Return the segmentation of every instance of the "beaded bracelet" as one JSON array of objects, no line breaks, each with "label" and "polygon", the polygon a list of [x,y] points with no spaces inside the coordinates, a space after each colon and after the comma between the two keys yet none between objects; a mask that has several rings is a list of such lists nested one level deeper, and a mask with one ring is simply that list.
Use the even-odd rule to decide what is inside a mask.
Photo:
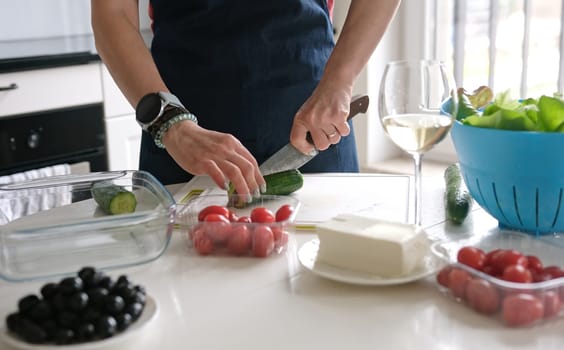
[{"label": "beaded bracelet", "polygon": [[161,126],[156,133],[154,139],[156,146],[162,149],[165,149],[165,145],[161,142],[164,135],[173,125],[177,123],[185,120],[189,120],[197,124],[198,122],[196,116],[189,112],[185,113],[179,114],[171,118],[161,125]]}]

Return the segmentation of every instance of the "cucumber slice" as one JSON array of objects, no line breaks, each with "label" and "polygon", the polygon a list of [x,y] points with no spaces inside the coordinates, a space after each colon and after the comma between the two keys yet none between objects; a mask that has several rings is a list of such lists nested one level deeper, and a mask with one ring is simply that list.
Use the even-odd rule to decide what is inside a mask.
[{"label": "cucumber slice", "polygon": [[93,185],[91,190],[92,196],[101,209],[106,213],[111,215],[131,213],[135,211],[137,205],[137,201],[134,193],[120,186],[107,182],[98,182]]}]

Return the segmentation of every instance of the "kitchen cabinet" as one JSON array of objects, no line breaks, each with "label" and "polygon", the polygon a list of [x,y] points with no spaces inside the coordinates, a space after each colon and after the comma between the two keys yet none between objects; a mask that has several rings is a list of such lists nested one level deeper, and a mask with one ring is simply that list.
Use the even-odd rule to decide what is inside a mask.
[{"label": "kitchen cabinet", "polygon": [[95,62],[90,64],[15,72],[0,74],[0,88],[14,87],[0,92],[0,117],[17,115],[90,104],[103,102],[100,74],[100,64]]},{"label": "kitchen cabinet", "polygon": [[[57,127],[61,133],[77,133],[89,132],[82,127],[66,131],[63,125],[56,125],[49,120],[40,118],[55,113],[66,113],[75,111],[76,118],[85,117],[81,110],[87,106],[99,106],[99,117],[105,128],[105,135],[101,133],[100,140],[105,139],[106,147],[99,152],[107,152],[107,168],[111,170],[138,170],[141,129],[136,122],[134,110],[118,88],[105,66],[98,59],[87,64],[76,64],[67,66],[33,69],[0,73],[0,98],[0,118],[37,118],[27,124],[24,131],[9,128],[4,130],[5,146],[12,148],[9,157],[15,157],[16,152],[43,153],[54,162],[71,163],[74,158],[64,154],[64,150],[56,154],[48,154],[48,148],[53,149],[55,145],[47,145],[45,136],[48,130]],[[47,161],[37,162],[36,167],[45,166]],[[45,120],[45,124],[38,122]],[[84,152],[93,152],[85,149]],[[106,169],[104,164],[101,169]]]},{"label": "kitchen cabinet", "polygon": [[105,66],[101,63],[105,118],[106,122],[106,133],[108,150],[109,170],[137,170],[139,167],[139,151],[142,131],[135,119],[135,110],[129,103],[119,89]]}]

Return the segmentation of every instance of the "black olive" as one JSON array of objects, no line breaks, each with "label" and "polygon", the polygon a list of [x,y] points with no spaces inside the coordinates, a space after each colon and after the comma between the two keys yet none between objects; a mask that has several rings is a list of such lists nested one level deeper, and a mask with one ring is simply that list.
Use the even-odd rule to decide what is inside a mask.
[{"label": "black olive", "polygon": [[88,341],[94,338],[95,334],[95,328],[94,324],[90,323],[83,323],[78,326],[76,332],[76,336],[79,341]]},{"label": "black olive", "polygon": [[115,315],[119,313],[123,310],[125,306],[125,302],[123,298],[120,296],[111,294],[106,297],[105,302],[105,308],[110,314]]},{"label": "black olive", "polygon": [[117,328],[120,332],[128,328],[133,321],[133,320],[130,314],[126,313],[121,313],[115,316],[115,317],[117,324]]},{"label": "black olive", "polygon": [[99,337],[104,338],[110,337],[114,335],[116,333],[117,329],[117,323],[114,317],[110,316],[103,316],[98,319],[98,320],[95,326],[96,333]]},{"label": "black olive", "polygon": [[69,310],[71,310],[77,312],[82,310],[88,305],[89,297],[86,292],[77,292],[68,297],[67,306],[68,304]]},{"label": "black olive", "polygon": [[99,287],[107,289],[108,291],[113,289],[115,283],[111,277],[106,275],[101,278],[97,285],[97,287]]},{"label": "black olive", "polygon": [[40,292],[44,299],[50,299],[55,295],[57,294],[58,290],[58,285],[55,283],[47,283],[41,288]]},{"label": "black olive", "polygon": [[40,324],[40,327],[45,331],[47,336],[47,340],[54,340],[55,338],[56,332],[58,331],[58,327],[56,321],[52,319],[48,319]]},{"label": "black olive", "polygon": [[23,318],[23,317],[20,313],[16,312],[9,314],[6,318],[6,323],[7,327],[11,332],[18,333],[19,327],[20,329],[20,324]]},{"label": "black olive", "polygon": [[136,303],[136,302],[141,304],[144,305],[145,305],[146,301],[146,295],[140,292],[135,292],[135,294],[130,298],[126,300],[126,302],[127,304]]},{"label": "black olive", "polygon": [[84,281],[85,286],[89,289],[90,288],[98,287],[98,286],[100,282],[105,276],[101,271],[97,271],[92,274],[87,276],[86,277]]},{"label": "black olive", "polygon": [[139,318],[144,308],[144,306],[142,304],[138,303],[131,303],[133,304],[128,304],[125,308],[125,312],[129,313],[132,317],[132,320],[135,321]]},{"label": "black olive", "polygon": [[22,319],[20,323],[19,330],[17,334],[21,336],[26,342],[37,344],[45,342],[47,338],[46,332],[40,327],[38,325],[27,319]]},{"label": "black olive", "polygon": [[55,294],[50,301],[51,307],[52,305],[53,310],[60,312],[65,310],[67,306],[66,298],[63,294],[59,292],[60,293]]},{"label": "black olive", "polygon": [[117,280],[116,284],[120,285],[121,284],[130,284],[129,277],[128,279],[127,275],[120,275]]},{"label": "black olive", "polygon": [[138,293],[135,288],[132,284],[124,284],[119,286],[119,288],[114,288],[114,293],[121,296],[125,301],[129,303],[130,302],[134,299],[136,294]]},{"label": "black olive", "polygon": [[52,311],[51,307],[46,301],[42,300],[41,300],[31,308],[28,312],[30,318],[34,321],[40,323],[46,320],[51,317],[52,313]]},{"label": "black olive", "polygon": [[77,275],[84,281],[88,279],[89,277],[90,276],[97,272],[95,268],[90,266],[86,266],[88,267],[84,267],[79,270]]},{"label": "black olive", "polygon": [[95,287],[95,288],[88,290],[87,295],[88,293],[89,301],[89,305],[97,307],[101,307],[105,302],[106,297],[109,295],[109,291],[107,289],[100,287]]},{"label": "black olive", "polygon": [[97,308],[89,306],[84,310],[83,311],[81,315],[81,319],[85,322],[90,323],[94,323],[102,316],[102,312]]},{"label": "black olive", "polygon": [[146,290],[144,286],[140,285],[135,285],[135,290],[143,294],[144,295],[146,295]]},{"label": "black olive", "polygon": [[81,278],[77,277],[67,277],[62,280],[59,284],[59,288],[62,294],[66,295],[70,295],[76,292],[78,292],[82,290],[83,286],[83,282]]},{"label": "black olive", "polygon": [[60,326],[64,328],[72,328],[76,326],[78,321],[79,321],[79,316],[74,313],[67,311],[61,311],[57,316],[57,321]]},{"label": "black olive", "polygon": [[75,334],[73,330],[68,328],[61,328],[56,331],[55,335],[54,340],[56,344],[61,345],[70,344],[73,340]]},{"label": "black olive", "polygon": [[31,294],[24,297],[19,300],[18,305],[18,309],[20,313],[25,314],[40,301],[39,297],[35,294]]}]

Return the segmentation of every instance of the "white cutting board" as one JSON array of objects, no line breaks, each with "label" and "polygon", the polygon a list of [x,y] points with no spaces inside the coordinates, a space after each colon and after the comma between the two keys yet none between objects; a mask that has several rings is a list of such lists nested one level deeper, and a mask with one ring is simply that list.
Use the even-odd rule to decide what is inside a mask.
[{"label": "white cutting board", "polygon": [[[303,187],[291,195],[301,200],[301,207],[296,217],[296,224],[299,229],[314,229],[316,223],[326,221],[339,214],[346,213],[357,213],[376,218],[403,222],[407,222],[410,176],[398,175],[364,174],[338,173],[325,173],[323,174],[304,174],[304,183]],[[218,188],[208,176],[197,176],[180,189],[174,196],[178,203],[184,203],[188,194],[194,195],[202,191],[208,193],[224,193],[224,191]]]}]

